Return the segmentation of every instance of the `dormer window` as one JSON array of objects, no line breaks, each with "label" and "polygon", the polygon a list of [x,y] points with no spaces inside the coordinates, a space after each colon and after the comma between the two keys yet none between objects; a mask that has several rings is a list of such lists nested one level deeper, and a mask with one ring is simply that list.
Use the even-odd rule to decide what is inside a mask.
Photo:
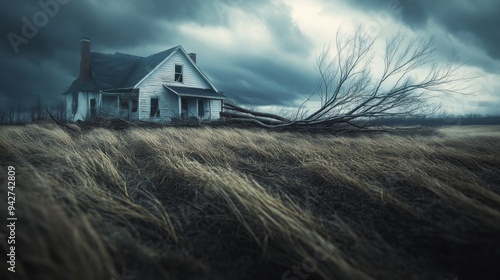
[{"label": "dormer window", "polygon": [[175,68],[175,81],[178,82],[183,83],[183,66],[181,65],[177,65],[176,63]]}]

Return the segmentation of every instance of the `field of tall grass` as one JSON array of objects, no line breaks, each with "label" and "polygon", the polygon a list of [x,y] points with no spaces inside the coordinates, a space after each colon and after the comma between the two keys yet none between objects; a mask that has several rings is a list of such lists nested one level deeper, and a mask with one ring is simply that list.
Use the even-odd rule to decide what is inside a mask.
[{"label": "field of tall grass", "polygon": [[1,274],[15,279],[355,279],[500,279],[500,136],[486,135],[459,137],[443,134],[431,136],[378,134],[355,137],[223,128],[183,128],[131,129],[116,131],[100,128],[71,133],[51,124],[34,124],[18,127],[0,127],[0,217],[5,224],[7,216],[7,166],[16,167],[16,274],[8,272],[5,259],[8,251],[6,226],[1,227]]}]

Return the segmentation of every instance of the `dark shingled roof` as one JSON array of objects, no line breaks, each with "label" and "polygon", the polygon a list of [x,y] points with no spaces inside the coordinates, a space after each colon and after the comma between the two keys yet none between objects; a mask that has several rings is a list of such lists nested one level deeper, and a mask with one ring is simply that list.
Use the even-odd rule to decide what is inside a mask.
[{"label": "dark shingled roof", "polygon": [[178,46],[147,57],[141,57],[122,53],[106,54],[95,52],[91,52],[91,78],[82,85],[81,85],[78,77],[64,93],[64,95],[74,93],[81,91],[88,91],[93,92],[101,90],[119,89],[132,88],[142,79],[170,55],[180,47]]},{"label": "dark shingled roof", "polygon": [[99,53],[91,53],[91,70],[98,88],[102,90],[117,88],[124,88],[123,86],[126,79],[131,71],[139,61],[144,58],[120,53],[116,53],[112,55]]},{"label": "dark shingled roof", "polygon": [[75,94],[78,92],[82,91],[95,92],[99,90],[93,79],[90,79],[87,81],[82,85],[81,86],[80,81],[77,77],[77,79],[73,81],[69,88],[62,94],[64,95],[71,94]]},{"label": "dark shingled roof", "polygon": [[212,89],[203,89],[186,87],[170,86],[164,85],[165,88],[172,91],[179,96],[194,97],[208,98],[223,99],[227,99],[227,97],[221,92],[217,92]]}]

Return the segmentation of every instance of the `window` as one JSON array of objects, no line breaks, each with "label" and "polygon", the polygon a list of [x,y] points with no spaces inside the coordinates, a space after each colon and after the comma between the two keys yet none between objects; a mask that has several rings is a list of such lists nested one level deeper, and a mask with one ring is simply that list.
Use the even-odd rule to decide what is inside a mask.
[{"label": "window", "polygon": [[159,102],[159,101],[158,97],[152,97],[151,99],[150,116],[151,117],[160,117]]},{"label": "window", "polygon": [[102,108],[106,109],[107,110],[111,109],[116,110],[118,105],[118,96],[111,95],[107,96],[108,95],[103,95],[102,98]]},{"label": "window", "polygon": [[115,117],[119,114],[120,110],[119,96],[115,95],[103,95],[101,101],[100,111],[106,116],[111,116]]},{"label": "window", "polygon": [[133,96],[132,99],[132,112],[135,112],[133,113],[137,112],[138,108],[138,96]]},{"label": "window", "polygon": [[78,107],[78,101],[79,95],[77,92],[76,94],[72,94],[71,105],[72,109],[72,113],[73,115],[77,113]]},{"label": "window", "polygon": [[199,118],[203,118],[205,113],[204,106],[204,101],[202,100],[198,100],[198,116]]},{"label": "window", "polygon": [[187,98],[183,97],[182,99],[181,97],[181,106],[182,110],[183,110],[187,111],[188,109],[188,102]]},{"label": "window", "polygon": [[127,97],[120,97],[120,102],[121,106],[120,104],[122,110],[124,110],[128,111],[129,107],[129,98]]},{"label": "window", "polygon": [[188,102],[187,98],[183,97],[181,99],[181,117],[182,119],[186,119],[188,115]]},{"label": "window", "polygon": [[178,82],[183,83],[183,66],[181,65],[175,65],[175,81]]},{"label": "window", "polygon": [[91,117],[95,117],[97,115],[96,108],[96,100],[97,99],[93,98],[91,99],[90,100],[90,115]]}]

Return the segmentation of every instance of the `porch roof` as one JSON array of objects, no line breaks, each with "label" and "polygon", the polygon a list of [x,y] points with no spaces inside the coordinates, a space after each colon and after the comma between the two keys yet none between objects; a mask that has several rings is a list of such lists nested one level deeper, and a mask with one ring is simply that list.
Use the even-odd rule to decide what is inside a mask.
[{"label": "porch roof", "polygon": [[227,97],[221,92],[217,92],[212,89],[204,89],[187,87],[169,86],[168,86],[164,84],[163,86],[177,95],[183,97],[196,97],[200,98],[217,99],[227,99]]}]

